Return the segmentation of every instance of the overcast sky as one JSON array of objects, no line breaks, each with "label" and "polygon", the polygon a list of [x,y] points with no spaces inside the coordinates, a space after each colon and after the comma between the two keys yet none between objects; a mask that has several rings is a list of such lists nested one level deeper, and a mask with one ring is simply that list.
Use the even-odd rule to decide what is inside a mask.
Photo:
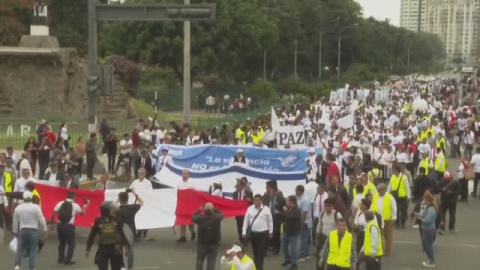
[{"label": "overcast sky", "polygon": [[402,0],[356,0],[361,4],[363,8],[363,14],[367,17],[371,16],[379,20],[384,20],[388,18],[393,25],[399,25],[400,1]]}]

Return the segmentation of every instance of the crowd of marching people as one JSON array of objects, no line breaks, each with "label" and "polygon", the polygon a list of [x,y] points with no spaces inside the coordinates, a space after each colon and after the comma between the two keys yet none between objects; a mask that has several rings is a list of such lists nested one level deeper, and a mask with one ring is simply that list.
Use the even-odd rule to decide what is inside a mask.
[{"label": "crowd of marching people", "polygon": [[[273,111],[279,122],[268,114],[206,130],[196,132],[187,123],[181,126],[172,121],[168,127],[146,123],[141,118],[131,133],[125,133],[119,141],[114,129],[104,119],[99,128],[102,151],[108,157],[107,174],[102,175],[96,189],[109,189],[109,177],[116,174],[121,164],[129,178],[135,180],[126,191],[119,194],[117,202],[102,204],[100,217],[94,221],[87,243],[87,257],[96,237],[100,240],[95,262],[100,269],[108,269],[108,262],[116,270],[124,267],[133,268],[134,242],[147,236],[147,231],[135,229],[135,215],[144,204],[137,192],[154,188],[148,179],[173,159],[169,154],[168,144],[194,145],[203,144],[221,144],[268,148],[292,148],[289,144],[280,145],[275,134],[278,126],[303,126],[306,140],[305,147],[309,155],[306,159],[305,183],[284,195],[274,179],[267,182],[265,194],[254,194],[246,177],[238,179],[232,199],[250,203],[245,215],[235,217],[239,242],[227,251],[221,259],[222,269],[264,269],[264,259],[269,249],[275,255],[282,253],[284,261],[281,265],[295,270],[302,261],[315,260],[317,269],[357,269],[361,263],[368,269],[380,269],[383,257],[392,255],[395,230],[406,229],[408,219],[420,232],[422,246],[427,256],[424,267],[433,268],[436,264],[434,246],[435,234],[454,233],[457,201],[467,202],[469,198],[469,181],[473,180],[473,197],[477,197],[480,174],[480,147],[476,147],[480,134],[480,113],[474,102],[466,105],[459,102],[459,89],[473,101],[479,89],[475,84],[463,85],[454,80],[431,80],[411,78],[374,90],[359,89],[338,91],[328,102],[325,98],[314,99],[311,104],[288,104]],[[97,135],[92,133],[88,141],[80,139],[75,146],[70,146],[67,127],[64,123],[56,135],[45,120],[37,127],[37,137],[30,138],[25,145],[23,154],[18,158],[12,148],[0,154],[0,201],[2,226],[16,234],[18,240],[15,269],[19,269],[22,257],[29,256],[30,269],[35,269],[35,251],[43,246],[41,233],[48,229],[40,208],[41,198],[35,187],[36,179],[52,181],[72,190],[79,187],[84,159],[86,164],[87,179],[94,180],[93,169],[97,161]],[[186,227],[190,228],[191,240],[198,240],[196,270],[203,269],[203,261],[207,259],[207,270],[214,270],[223,214],[209,202],[192,216],[192,222],[198,226],[197,233],[193,226],[182,226],[179,242],[186,242]],[[72,260],[75,244],[75,216],[84,214],[89,204],[87,199],[81,206],[75,202],[75,192],[70,192],[67,200],[58,203],[50,220],[57,223],[59,246],[58,262],[67,265],[76,263]],[[447,157],[460,159],[456,180],[448,169]],[[242,163],[248,166],[248,158],[240,148],[230,163]],[[221,182],[214,182],[210,190],[211,195],[223,196]],[[191,188],[188,170],[183,170],[183,188]],[[252,259],[247,254],[247,245],[251,246]],[[129,204],[129,196],[135,197],[135,204]],[[126,232],[122,227],[125,222],[131,229]],[[127,263],[123,262],[122,254],[128,254]],[[154,150],[161,145],[161,155]],[[448,229],[445,223],[448,212]]]}]

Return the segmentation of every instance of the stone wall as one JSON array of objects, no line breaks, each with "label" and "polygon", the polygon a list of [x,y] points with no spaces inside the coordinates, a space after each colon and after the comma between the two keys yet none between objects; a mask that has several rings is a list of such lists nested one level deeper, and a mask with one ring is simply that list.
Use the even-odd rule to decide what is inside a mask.
[{"label": "stone wall", "polygon": [[[78,57],[76,50],[66,48],[56,49],[51,53],[39,50],[37,54],[33,48],[22,50],[20,46],[8,54],[4,49],[0,55],[0,116],[24,117],[41,119],[51,116],[61,117],[65,115],[68,119],[86,119],[88,115],[88,102],[85,85],[86,61]],[[125,90],[125,86],[117,80],[115,84],[114,96],[108,97],[98,97],[97,114],[100,117],[107,117],[113,119],[125,119],[134,116],[129,97]]]}]

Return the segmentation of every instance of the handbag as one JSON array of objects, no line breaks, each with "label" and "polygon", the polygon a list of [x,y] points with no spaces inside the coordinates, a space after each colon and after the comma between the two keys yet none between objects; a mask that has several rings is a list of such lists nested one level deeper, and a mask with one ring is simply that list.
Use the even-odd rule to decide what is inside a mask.
[{"label": "handbag", "polygon": [[464,175],[466,180],[473,180],[475,177],[474,166],[473,168],[472,164],[465,163],[463,164],[465,169],[464,170]]},{"label": "handbag", "polygon": [[393,197],[397,199],[398,197],[399,199],[399,189],[403,178],[403,174],[402,174],[398,177],[400,178],[399,181],[398,185],[396,190],[391,190],[391,192],[390,192]]},{"label": "handbag", "polygon": [[251,237],[251,229],[254,223],[261,212],[262,212],[263,208],[263,206],[255,216],[251,223],[248,226],[246,232],[245,240],[246,242],[250,241]]}]

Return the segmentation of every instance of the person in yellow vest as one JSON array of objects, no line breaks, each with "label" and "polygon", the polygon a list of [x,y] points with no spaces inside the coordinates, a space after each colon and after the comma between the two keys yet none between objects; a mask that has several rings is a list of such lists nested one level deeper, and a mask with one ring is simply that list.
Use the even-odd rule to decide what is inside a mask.
[{"label": "person in yellow vest", "polygon": [[244,126],[242,125],[240,125],[237,129],[235,133],[235,139],[237,144],[246,144],[247,142],[246,133],[245,135]]},{"label": "person in yellow vest", "polygon": [[436,149],[437,153],[435,160],[434,168],[437,175],[437,181],[442,181],[447,167],[447,161],[445,157],[444,152],[441,147],[437,147]]},{"label": "person in yellow vest", "polygon": [[256,270],[253,260],[247,255],[242,247],[237,245],[233,245],[233,247],[225,252],[224,256],[221,259],[221,270]]},{"label": "person in yellow vest", "polygon": [[367,175],[362,175],[361,180],[361,181],[364,186],[365,187],[364,192],[365,195],[370,194],[373,196],[373,195],[377,193],[377,192],[376,188],[374,184],[368,180]]},{"label": "person in yellow vest", "polygon": [[342,218],[337,220],[337,229],[332,231],[327,238],[323,248],[320,254],[320,259],[318,263],[318,267],[323,267],[324,264],[326,264],[328,270],[345,270],[356,269],[356,255],[355,246],[353,242],[353,237],[351,233],[347,231],[346,221]]},{"label": "person in yellow vest", "polygon": [[263,136],[259,131],[257,127],[255,126],[253,126],[250,134],[251,140],[254,145],[258,145],[260,143]]},{"label": "person in yellow vest", "polygon": [[402,170],[400,165],[395,165],[393,171],[387,191],[394,196],[397,204],[397,210],[398,208],[396,223],[397,227],[404,229],[405,227],[405,223],[407,219],[408,209],[408,203],[411,196],[411,192],[409,183],[406,175],[401,172]]},{"label": "person in yellow vest", "polygon": [[360,255],[366,263],[366,270],[381,270],[381,259],[383,255],[383,249],[381,235],[381,231],[373,212],[369,211],[365,213],[365,218],[367,225],[365,229],[364,238],[364,244]]},{"label": "person in yellow vest", "polygon": [[[421,155],[421,160],[420,160],[418,168],[422,167],[425,168],[426,175],[428,176],[430,171],[433,167],[433,163],[431,159],[429,157],[429,153],[428,149],[424,148],[419,150]],[[417,173],[418,175],[418,172]]]},{"label": "person in yellow vest", "polygon": [[442,133],[440,131],[437,136],[436,143],[436,148],[441,148],[444,153],[445,153],[446,149],[446,141]]},{"label": "person in yellow vest", "polygon": [[397,218],[397,204],[394,197],[389,193],[387,192],[387,188],[385,184],[382,183],[377,186],[378,193],[374,195],[372,199],[371,210],[372,212],[377,213],[382,217],[383,225],[383,235],[385,239],[385,256],[390,256],[392,248],[395,225],[394,223]]},{"label": "person in yellow vest", "polygon": [[380,166],[377,161],[374,160],[372,163],[372,170],[368,172],[367,177],[368,175],[368,180],[369,182],[374,184],[375,185],[379,183],[376,183],[376,179],[382,179],[383,177],[383,173],[381,169],[380,170]]}]

